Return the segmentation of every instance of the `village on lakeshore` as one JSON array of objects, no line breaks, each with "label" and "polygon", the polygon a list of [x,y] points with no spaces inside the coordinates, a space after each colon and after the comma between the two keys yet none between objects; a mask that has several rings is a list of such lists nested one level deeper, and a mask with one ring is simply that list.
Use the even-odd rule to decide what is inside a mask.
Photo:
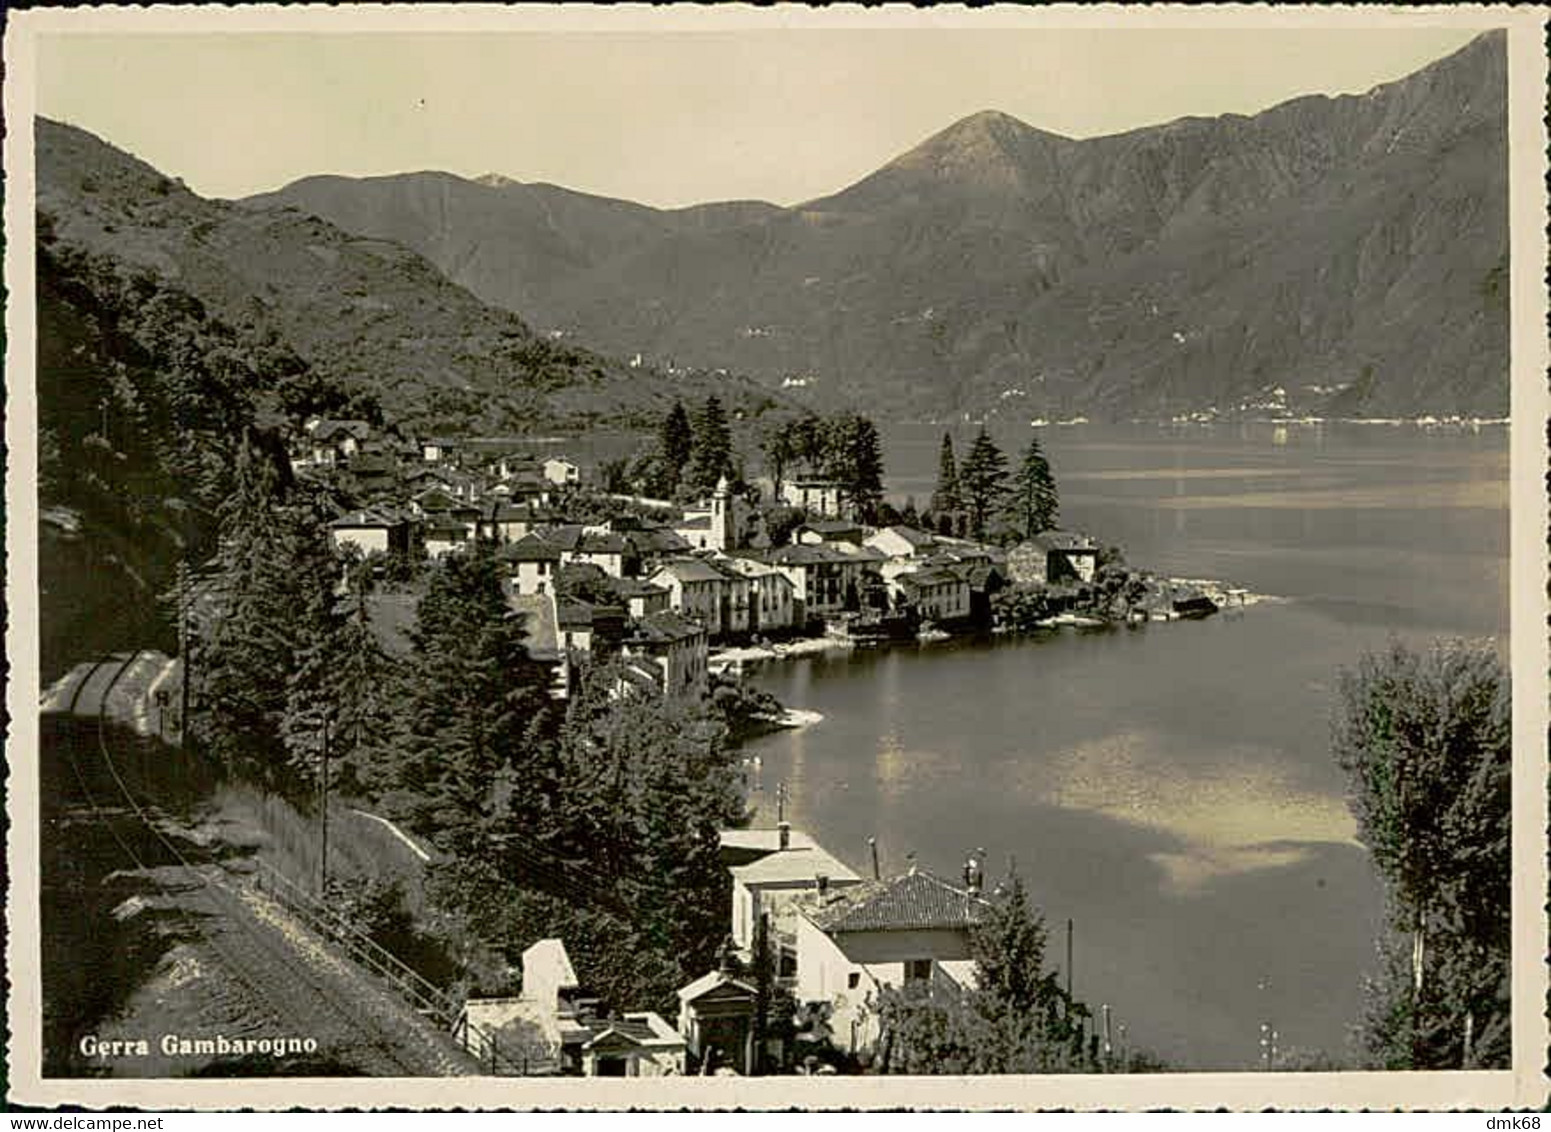
[{"label": "village on lakeshore", "polygon": [[[1017,631],[1202,616],[1245,594],[1143,575],[1090,534],[1043,525],[1056,514],[1053,478],[1033,530],[991,520],[965,496],[949,440],[945,436],[945,479],[924,519],[910,502],[898,510],[882,499],[881,459],[870,483],[859,488],[825,465],[824,440],[808,440],[804,460],[767,441],[766,464],[776,471],[756,484],[739,479],[715,398],[691,424],[681,406],[664,423],[665,438],[677,425],[682,447],[666,499],[643,493],[623,465],[591,468],[521,438],[403,437],[360,420],[310,419],[292,444],[293,471],[334,489],[342,513],[328,525],[332,543],[372,561],[386,578],[410,579],[429,564],[483,546],[497,557],[511,609],[524,618],[529,654],[553,666],[555,696],[567,696],[588,663],[608,657],[622,658],[631,679],[671,695],[703,695],[709,676],[758,661],[831,649],[944,639],[957,634]],[[388,649],[402,651],[414,584],[389,581],[367,597],[374,627]],[[696,429],[713,429],[721,463],[694,488]],[[798,442],[817,427],[811,418],[788,426]]]},{"label": "village on lakeshore", "polygon": [[[736,746],[744,737],[817,719],[743,684],[744,665],[807,652],[1200,616],[1218,608],[1202,589],[1138,573],[1091,535],[1058,527],[1056,483],[1036,438],[1013,475],[983,429],[961,463],[944,436],[939,487],[925,511],[885,502],[879,434],[860,414],[763,422],[764,481],[750,482],[715,397],[692,414],[676,404],[634,459],[588,467],[524,438],[408,437],[367,420],[309,417],[289,439],[284,460],[237,472],[251,486],[288,467],[292,492],[315,503],[290,512],[335,612],[319,643],[342,669],[302,696],[289,676],[280,729],[289,762],[259,764],[240,708],[221,708],[221,695],[249,696],[248,664],[221,660],[244,640],[241,571],[267,567],[241,550],[238,524],[207,568],[180,582],[188,638],[176,661],[150,649],[133,654],[103,692],[97,711],[145,737],[216,752],[220,772],[282,794],[254,810],[239,789],[216,797],[221,821],[263,830],[253,886],[399,990],[479,1072],[504,1076],[918,1072],[922,1003],[998,1002],[996,987],[979,989],[989,938],[1026,939],[1014,962],[1034,972],[1046,963],[1036,915],[1015,873],[987,888],[984,848],[933,869],[869,837],[871,868],[864,876],[786,818],[784,783],[773,815],[751,812]],[[629,977],[600,959],[594,908],[632,924],[609,853],[608,815],[565,856],[518,816],[525,807],[577,807],[612,777],[670,774],[677,756],[691,760],[674,804],[698,815],[674,835],[703,871],[677,892],[680,948],[671,967]],[[363,850],[309,848],[314,820],[346,842],[382,843],[429,886],[504,862],[493,894],[436,897],[448,909],[562,897],[581,906],[504,935],[512,963],[434,985],[377,941],[423,949],[426,929],[410,920],[359,932],[406,898],[375,866],[345,865]],[[1070,988],[1045,987],[1018,1008],[1043,1018],[1037,1053],[1052,1066],[1114,1072],[1144,1064]],[[614,745],[618,771],[585,770],[549,802],[520,794],[551,749],[594,760]],[[112,666],[80,664],[45,695],[44,714],[92,711],[83,690]],[[967,1056],[966,1071],[1008,1071],[1033,1053],[1001,1047]],[[495,618],[516,651],[463,651]],[[248,609],[259,644],[281,632],[269,602]],[[514,726],[492,700],[531,695],[528,727]],[[469,620],[446,622],[445,601],[474,598]],[[417,672],[441,693],[388,683]],[[639,819],[666,799],[644,791]],[[675,883],[654,863],[648,887]],[[443,695],[463,706],[438,716]]]}]

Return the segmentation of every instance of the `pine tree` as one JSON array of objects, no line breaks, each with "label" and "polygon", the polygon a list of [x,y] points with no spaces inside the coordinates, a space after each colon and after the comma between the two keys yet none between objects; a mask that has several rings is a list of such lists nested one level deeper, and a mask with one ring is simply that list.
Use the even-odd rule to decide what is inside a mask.
[{"label": "pine tree", "polygon": [[[277,467],[247,436],[236,451],[232,493],[221,508],[216,590],[222,595],[222,613],[200,645],[201,701],[205,708],[200,725],[210,749],[232,772],[270,788],[286,789],[295,784],[281,734],[302,662],[330,632],[328,595],[335,580],[337,562],[316,513],[283,504]],[[317,677],[321,671],[315,664],[307,673]]]},{"label": "pine tree", "polygon": [[796,453],[793,441],[792,421],[781,421],[772,426],[763,439],[761,447],[766,469],[771,476],[775,498],[779,499],[786,469],[794,458]]},{"label": "pine tree", "polygon": [[963,503],[951,435],[945,432],[942,439],[937,486],[927,508],[936,516],[953,513],[962,509]]},{"label": "pine tree", "polygon": [[690,463],[694,446],[694,439],[688,415],[682,403],[677,400],[664,419],[660,430],[659,443],[660,455],[664,468],[663,475],[667,486],[665,495],[669,497],[676,491]]},{"label": "pine tree", "polygon": [[397,738],[392,754],[390,806],[415,828],[452,850],[486,853],[499,818],[510,820],[510,804],[498,805],[502,774],[514,770],[531,790],[534,805],[551,793],[541,776],[524,774],[536,756],[542,756],[550,710],[548,670],[530,659],[525,644],[527,628],[511,611],[502,594],[495,559],[482,548],[448,557],[431,576],[426,593],[419,602]]},{"label": "pine tree", "polygon": [[709,492],[723,476],[731,477],[734,473],[729,425],[720,400],[714,395],[708,397],[695,422],[693,454],[688,477],[688,486],[696,492]]},{"label": "pine tree", "polygon": [[985,536],[988,520],[999,511],[1001,501],[1007,489],[1006,458],[982,426],[973,443],[961,467],[959,477],[960,492],[968,511],[972,537],[979,539]]},{"label": "pine tree", "polygon": [[839,484],[841,496],[861,522],[875,522],[883,496],[883,461],[881,441],[875,425],[867,418],[858,414],[849,414],[831,423],[826,473]]},{"label": "pine tree", "polygon": [[1022,536],[1027,539],[1055,526],[1059,511],[1059,501],[1057,489],[1052,473],[1037,436],[1031,438],[1013,480],[1011,507],[1013,521]]}]

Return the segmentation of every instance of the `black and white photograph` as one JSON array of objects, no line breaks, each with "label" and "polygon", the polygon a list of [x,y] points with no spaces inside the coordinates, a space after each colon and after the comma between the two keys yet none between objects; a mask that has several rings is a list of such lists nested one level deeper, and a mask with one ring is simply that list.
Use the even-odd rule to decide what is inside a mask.
[{"label": "black and white photograph", "polygon": [[1547,594],[1544,9],[1295,8],[283,7],[18,10],[6,30],[9,1093],[34,1104],[223,1107],[1502,1108],[1545,1104]]}]

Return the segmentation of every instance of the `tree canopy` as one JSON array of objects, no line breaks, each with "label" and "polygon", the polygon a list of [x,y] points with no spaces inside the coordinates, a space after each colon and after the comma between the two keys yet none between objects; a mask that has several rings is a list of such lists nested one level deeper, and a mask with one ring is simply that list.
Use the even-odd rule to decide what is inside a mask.
[{"label": "tree canopy", "polygon": [[940,449],[938,478],[936,488],[928,504],[928,509],[935,514],[952,513],[962,509],[963,501],[960,492],[959,478],[951,434],[944,432]]},{"label": "tree canopy", "polygon": [[1010,503],[1013,522],[1022,538],[1031,538],[1043,531],[1056,526],[1059,510],[1059,496],[1050,466],[1037,436],[1033,436],[1025,449],[1013,479]]},{"label": "tree canopy", "polygon": [[988,521],[999,512],[1002,500],[1007,490],[1007,466],[1005,456],[982,426],[960,468],[958,479],[962,496],[970,517],[971,534],[977,539],[985,537]]},{"label": "tree canopy", "polygon": [[1420,1069],[1508,1065],[1508,992],[1511,922],[1510,900],[1511,736],[1509,680],[1499,655],[1489,646],[1449,640],[1418,650],[1396,641],[1341,676],[1332,743],[1335,759],[1347,775],[1359,840],[1368,848],[1386,891],[1388,935],[1381,943],[1382,968],[1371,983],[1363,1036],[1369,1055],[1387,1067]]}]

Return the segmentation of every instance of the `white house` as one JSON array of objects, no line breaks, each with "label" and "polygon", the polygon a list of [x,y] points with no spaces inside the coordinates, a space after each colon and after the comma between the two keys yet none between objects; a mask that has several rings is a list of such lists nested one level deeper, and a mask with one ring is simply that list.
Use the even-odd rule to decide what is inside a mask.
[{"label": "white house", "polygon": [[440,558],[466,547],[475,540],[467,525],[442,515],[427,518],[422,527],[425,552],[429,558]]},{"label": "white house", "polygon": [[751,558],[731,557],[717,560],[718,567],[741,574],[748,579],[749,590],[748,599],[749,606],[748,631],[755,633],[781,632],[796,625],[796,608],[795,587],[791,579],[779,568]]},{"label": "white house", "polygon": [[938,622],[950,622],[968,618],[971,614],[971,589],[965,568],[933,568],[904,573],[893,578],[893,595],[896,599],[915,608],[922,617]]},{"label": "white house", "polygon": [[453,1032],[456,1039],[491,1075],[544,1075],[561,1073],[565,1067],[564,1048],[570,1045],[574,1054],[593,1034],[577,1021],[573,999],[581,988],[562,941],[552,938],[538,941],[522,954],[522,995],[496,998],[472,998],[467,1001]]},{"label": "white house", "polygon": [[793,583],[796,621],[802,622],[808,619],[829,616],[842,612],[852,600],[858,598],[864,570],[872,564],[871,560],[847,553],[835,547],[822,545],[790,545],[774,549],[763,556],[763,561],[784,573]]},{"label": "white house", "polygon": [[836,481],[814,478],[797,478],[782,483],[781,497],[788,504],[802,509],[811,515],[838,517],[842,516],[841,493],[840,486]]},{"label": "white house", "polygon": [[854,1051],[870,1050],[879,1036],[877,1014],[872,1008],[881,987],[921,983],[966,987],[973,984],[974,965],[970,949],[970,930],[990,906],[972,889],[959,887],[925,871],[912,868],[907,874],[887,880],[870,881],[845,889],[816,892],[796,902],[797,1001],[804,1003],[827,1003],[831,1006],[830,1025],[837,1046]]},{"label": "white house", "polygon": [[831,891],[839,891],[861,883],[861,878],[851,869],[806,836],[794,843],[789,836],[789,828],[783,823],[778,829],[779,847],[756,860],[730,869],[733,880],[731,934],[735,946],[747,956],[751,956],[756,927],[761,916],[770,915],[773,934],[789,948],[794,947],[796,930],[794,900],[802,894],[816,892],[822,883]]},{"label": "white house", "polygon": [[330,539],[335,547],[354,546],[364,554],[383,553],[403,547],[405,539],[405,529],[402,523],[368,510],[359,510],[343,515],[329,524]]},{"label": "white house", "polygon": [[933,552],[937,539],[932,534],[907,526],[897,525],[880,529],[864,539],[864,545],[874,548],[891,559],[919,559]]},{"label": "white house", "polygon": [[624,641],[622,651],[626,659],[640,661],[659,691],[668,696],[698,697],[704,693],[708,676],[707,635],[704,626],[670,611],[650,615],[639,622],[633,635]]},{"label": "white house", "polygon": [[652,614],[669,609],[670,595],[667,589],[636,578],[613,579],[610,586],[618,599],[625,604],[630,616],[638,621]]},{"label": "white house", "polygon": [[686,617],[697,620],[712,637],[724,631],[722,616],[722,591],[725,581],[723,573],[710,563],[699,559],[686,557],[665,560],[647,579],[650,584],[666,589],[669,594],[669,608]]},{"label": "white house", "polygon": [[561,564],[561,551],[539,535],[529,533],[513,543],[502,546],[497,553],[499,558],[511,570],[512,591],[521,594],[541,594],[553,591],[556,577]]},{"label": "white house", "polygon": [[552,457],[545,460],[542,465],[542,472],[545,479],[556,485],[565,485],[578,483],[580,479],[580,469],[578,465],[568,459],[561,457]]}]

